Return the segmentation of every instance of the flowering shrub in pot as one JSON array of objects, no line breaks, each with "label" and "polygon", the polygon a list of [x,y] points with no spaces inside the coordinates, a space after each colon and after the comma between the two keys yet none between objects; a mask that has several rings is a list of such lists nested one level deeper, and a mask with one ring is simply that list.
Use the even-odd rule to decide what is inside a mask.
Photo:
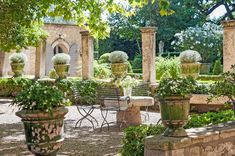
[{"label": "flowering shrub in pot", "polygon": [[28,148],[33,154],[38,155],[55,155],[63,143],[64,139],[62,135],[63,131],[63,123],[64,117],[68,111],[65,107],[65,105],[68,101],[64,98],[63,94],[57,87],[53,86],[43,85],[37,82],[26,90],[23,91],[19,94],[13,99],[12,105],[17,106],[20,110],[15,114],[21,118],[24,125],[25,132],[26,142]]},{"label": "flowering shrub in pot", "polygon": [[111,53],[110,52],[109,60],[111,63],[111,70],[114,77],[119,78],[123,77],[127,74],[128,66],[128,62],[127,64],[128,59],[128,55],[125,52],[121,51],[115,51]]},{"label": "flowering shrub in pot", "polygon": [[196,82],[193,78],[189,77],[185,78],[177,77],[171,78],[173,77],[165,77],[161,79],[158,90],[157,91],[157,95],[160,101],[160,106],[161,116],[162,122],[167,129],[165,130],[164,135],[167,136],[173,136],[180,137],[185,136],[187,135],[183,127],[187,122],[190,108],[190,104],[189,101],[191,97],[191,95],[194,90],[196,83]]},{"label": "flowering shrub in pot", "polygon": [[200,65],[199,61],[201,60],[201,55],[196,51],[190,50],[186,50],[186,51],[181,52],[179,57],[181,64],[181,74],[184,76],[192,76],[193,78],[197,78],[199,76],[200,70]]},{"label": "flowering shrub in pot", "polygon": [[59,79],[61,79],[66,78],[68,74],[69,68],[70,64],[69,66],[70,59],[71,59],[69,55],[64,53],[60,53],[56,54],[54,57],[53,55],[52,61],[54,65],[54,68],[56,72],[59,77]]},{"label": "flowering shrub in pot", "polygon": [[138,81],[136,79],[129,76],[127,76],[121,81],[121,85],[123,89],[124,96],[131,96],[132,90],[132,88],[138,85]]},{"label": "flowering shrub in pot", "polygon": [[14,72],[14,77],[18,77],[22,76],[24,69],[25,64],[27,61],[27,56],[23,53],[15,53],[13,54],[9,57],[10,63],[12,70],[13,74]]}]

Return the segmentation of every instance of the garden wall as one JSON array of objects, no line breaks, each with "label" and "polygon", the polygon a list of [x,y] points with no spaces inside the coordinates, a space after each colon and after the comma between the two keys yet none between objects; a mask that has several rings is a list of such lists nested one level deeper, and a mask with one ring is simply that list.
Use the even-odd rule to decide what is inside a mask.
[{"label": "garden wall", "polygon": [[188,137],[177,138],[175,137],[165,137],[161,135],[155,136],[150,136],[145,139],[145,156],[222,156],[222,155],[226,156],[230,156],[235,155],[235,122],[227,122],[229,123],[221,124],[216,126],[201,128],[194,128],[186,130],[188,134]]}]

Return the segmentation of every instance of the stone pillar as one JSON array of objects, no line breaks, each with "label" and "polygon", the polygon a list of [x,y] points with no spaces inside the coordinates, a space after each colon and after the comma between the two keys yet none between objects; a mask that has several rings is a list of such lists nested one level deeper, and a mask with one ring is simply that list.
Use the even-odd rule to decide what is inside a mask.
[{"label": "stone pillar", "polygon": [[5,58],[5,53],[4,52],[0,52],[0,77],[4,76],[4,70],[3,72],[4,68],[4,64],[5,60],[4,62]]},{"label": "stone pillar", "polygon": [[38,79],[42,77],[43,76],[45,76],[45,68],[46,62],[45,62],[46,60],[45,55],[46,57],[45,53],[46,55],[46,41],[41,41],[38,46],[39,47],[36,47],[35,68],[35,79]]},{"label": "stone pillar", "polygon": [[143,81],[148,82],[150,82],[150,84],[155,84],[156,82],[156,72],[155,65],[156,47],[156,27],[143,27],[142,29],[141,27],[142,37],[142,63],[143,77]]},{"label": "stone pillar", "polygon": [[224,30],[223,35],[223,70],[224,72],[232,70],[231,69],[231,65],[235,64],[235,20],[232,20],[228,21],[224,21],[222,22]]},{"label": "stone pillar", "polygon": [[93,62],[94,56],[93,58],[94,53],[93,38],[90,36],[88,31],[83,31],[81,32],[82,38],[81,36],[82,40],[82,51],[81,49],[82,57],[82,79],[84,80],[91,79],[89,78],[93,77]]}]

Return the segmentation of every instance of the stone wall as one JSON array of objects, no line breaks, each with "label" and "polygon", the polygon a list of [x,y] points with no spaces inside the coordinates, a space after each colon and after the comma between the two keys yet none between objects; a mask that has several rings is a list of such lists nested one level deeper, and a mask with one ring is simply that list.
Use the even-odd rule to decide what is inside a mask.
[{"label": "stone wall", "polygon": [[[54,55],[54,49],[56,46],[60,46],[62,48],[63,52],[68,53],[71,57],[70,76],[81,76],[82,64],[82,60],[80,55],[81,47],[81,38],[80,31],[83,30],[75,25],[57,24],[48,24],[48,23],[43,26],[43,29],[47,31],[48,35],[46,42],[46,49],[45,64],[46,68],[44,73],[48,74],[49,72],[53,67],[51,60],[51,59]],[[35,54],[36,48],[34,47],[30,47],[27,49],[21,50],[27,55],[28,59],[28,62],[26,63],[24,75],[34,75],[35,73],[35,59],[36,55]],[[1,76],[5,76],[12,75],[10,64],[8,59],[11,54],[12,53],[6,53],[4,58],[2,54],[0,56],[0,72]]]},{"label": "stone wall", "polygon": [[227,122],[229,123],[222,124],[215,126],[211,127],[187,129],[188,137],[177,138],[175,137],[165,137],[161,135],[155,136],[150,136],[145,139],[145,156],[231,156],[235,155],[235,122]]}]

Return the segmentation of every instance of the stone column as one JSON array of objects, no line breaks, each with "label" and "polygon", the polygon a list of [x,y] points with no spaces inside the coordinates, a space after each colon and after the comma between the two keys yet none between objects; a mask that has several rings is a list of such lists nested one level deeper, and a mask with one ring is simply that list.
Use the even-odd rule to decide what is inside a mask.
[{"label": "stone column", "polygon": [[93,38],[90,36],[88,31],[83,31],[81,32],[82,38],[81,36],[82,40],[82,51],[81,49],[82,57],[82,79],[84,80],[91,79],[89,78],[93,77],[93,62],[94,56],[93,58],[94,53]]},{"label": "stone column", "polygon": [[231,69],[231,65],[235,64],[235,20],[232,20],[228,21],[224,21],[222,22],[224,30],[223,35],[223,70],[224,72],[232,70]]},{"label": "stone column", "polygon": [[148,82],[150,82],[150,84],[155,84],[156,82],[156,72],[155,65],[156,47],[156,27],[143,27],[142,29],[141,27],[142,37],[142,63],[143,77],[143,81]]},{"label": "stone column", "polygon": [[38,79],[45,75],[45,69],[46,61],[45,63],[46,57],[45,59],[46,54],[45,56],[46,52],[46,41],[41,41],[36,49],[35,68],[35,79]]},{"label": "stone column", "polygon": [[3,72],[4,68],[5,56],[5,53],[0,51],[0,77],[4,76],[4,70]]}]

